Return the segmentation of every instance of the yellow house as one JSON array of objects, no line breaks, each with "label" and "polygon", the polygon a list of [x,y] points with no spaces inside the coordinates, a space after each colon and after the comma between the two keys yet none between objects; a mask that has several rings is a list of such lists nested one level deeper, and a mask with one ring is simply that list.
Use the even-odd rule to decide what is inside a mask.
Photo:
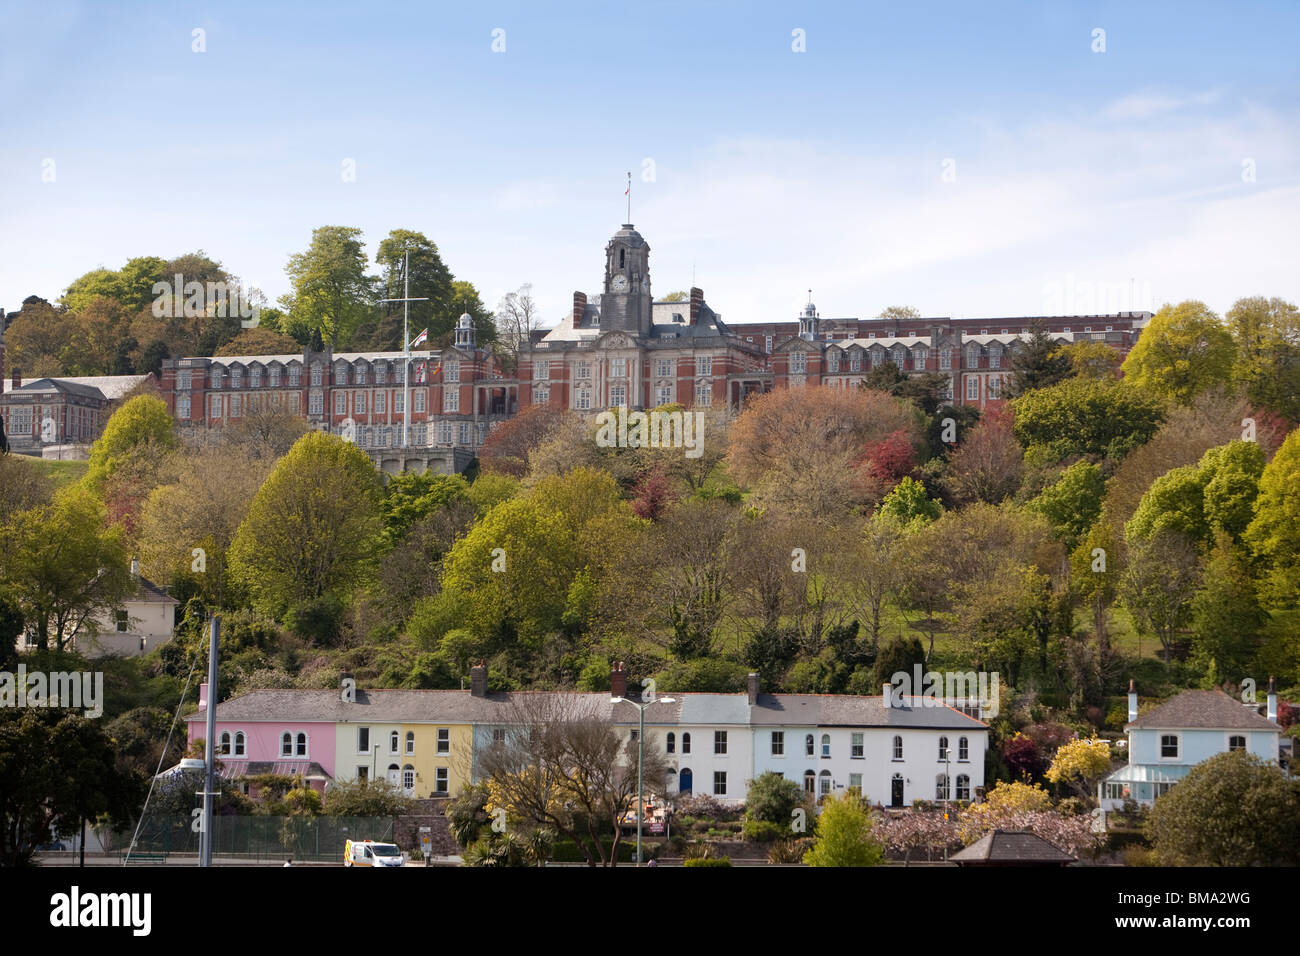
[{"label": "yellow house", "polygon": [[467,723],[436,722],[406,723],[400,726],[403,775],[401,786],[419,798],[453,796],[458,795],[470,779],[473,737],[472,725]]}]

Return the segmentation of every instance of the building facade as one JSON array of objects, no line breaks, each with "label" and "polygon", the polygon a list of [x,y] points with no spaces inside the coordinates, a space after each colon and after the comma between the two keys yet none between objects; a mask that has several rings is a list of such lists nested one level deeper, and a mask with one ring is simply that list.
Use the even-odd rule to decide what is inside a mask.
[{"label": "building facade", "polygon": [[1277,722],[1277,694],[1270,679],[1265,716],[1260,715],[1256,704],[1237,701],[1219,690],[1186,690],[1139,717],[1137,692],[1130,682],[1126,732],[1129,763],[1107,776],[1098,786],[1099,806],[1106,810],[1120,810],[1126,798],[1148,807],[1200,763],[1222,752],[1244,751],[1273,762],[1280,761],[1280,728]]},{"label": "building facade", "polygon": [[[731,805],[745,800],[750,781],[763,772],[777,772],[819,798],[855,787],[872,803],[903,808],[918,800],[978,800],[982,793],[988,726],[956,709],[917,697],[778,694],[760,694],[757,675],[750,675],[747,692],[674,694],[647,706],[645,746],[663,756],[670,771],[658,789],[675,798],[704,794]],[[616,668],[607,693],[488,691],[486,666],[473,667],[469,690],[310,690],[259,690],[219,704],[216,715],[218,750],[226,776],[238,778],[269,762],[288,775],[315,766],[322,783],[383,778],[416,797],[452,797],[484,775],[479,758],[504,738],[537,703],[552,698],[604,719],[631,740],[638,729],[638,709],[619,699],[627,694],[626,673]],[[190,743],[205,736],[207,685],[201,689],[202,707],[187,718]]]}]

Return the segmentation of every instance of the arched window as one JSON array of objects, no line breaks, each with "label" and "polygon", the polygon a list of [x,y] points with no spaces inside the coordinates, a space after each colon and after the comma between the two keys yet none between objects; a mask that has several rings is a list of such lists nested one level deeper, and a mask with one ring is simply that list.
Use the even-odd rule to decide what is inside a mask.
[{"label": "arched window", "polygon": [[949,799],[949,784],[947,774],[939,774],[936,779],[936,800],[944,801]]},{"label": "arched window", "polygon": [[390,754],[396,754],[399,752],[399,735],[397,731],[393,731],[390,735]]},{"label": "arched window", "polygon": [[406,754],[410,755],[415,753],[415,736],[413,732],[407,732],[405,736]]},{"label": "arched window", "polygon": [[940,736],[938,743],[938,759],[942,761],[948,758],[948,738],[945,736]]},{"label": "arched window", "polygon": [[387,777],[388,781],[392,786],[397,787],[401,785],[401,771],[397,763],[389,764],[387,771]]},{"label": "arched window", "polygon": [[806,756],[810,757],[815,755],[815,742],[813,734],[808,734],[805,739],[805,744]]},{"label": "arched window", "polygon": [[625,267],[625,249],[620,247],[619,254],[619,268],[621,269]]},{"label": "arched window", "polygon": [[804,773],[804,790],[808,793],[814,793],[816,784],[816,775],[814,771],[810,769]]},{"label": "arched window", "polygon": [[829,734],[823,734],[821,738],[821,756],[825,759],[831,757],[831,739]]},{"label": "arched window", "polygon": [[682,744],[682,753],[687,754],[691,753],[691,738],[689,733],[683,733],[681,742]]},{"label": "arched window", "polygon": [[1242,735],[1234,735],[1229,737],[1229,751],[1244,751],[1246,748],[1246,738]]},{"label": "arched window", "polygon": [[228,732],[221,732],[219,752],[222,755],[231,755],[231,734]]},{"label": "arched window", "polygon": [[684,768],[680,771],[679,778],[679,793],[683,795],[691,795],[693,788],[693,775],[690,768]]},{"label": "arched window", "polygon": [[236,732],[234,739],[234,755],[242,757],[246,755],[246,740],[244,732]]},{"label": "arched window", "polygon": [[403,767],[402,774],[402,786],[404,790],[413,791],[415,784],[415,772],[412,765],[408,764]]},{"label": "arched window", "polygon": [[666,753],[673,754],[676,750],[676,734],[670,731],[666,736]]},{"label": "arched window", "polygon": [[829,770],[823,770],[819,776],[819,795],[825,796],[830,794],[832,790],[832,778]]},{"label": "arched window", "polygon": [[903,738],[899,735],[895,735],[893,739],[893,760],[903,760]]},{"label": "arched window", "polygon": [[969,753],[968,738],[964,737],[959,737],[958,748],[958,761],[969,761]]},{"label": "arched window", "polygon": [[970,779],[968,775],[963,774],[956,777],[956,799],[960,801],[969,801],[971,797],[970,788]]},{"label": "arched window", "polygon": [[296,756],[303,757],[307,756],[308,751],[307,746],[307,735],[303,732],[298,732],[296,739]]},{"label": "arched window", "polygon": [[292,756],[293,748],[293,741],[292,734],[288,732],[283,732],[281,740],[281,756]]}]

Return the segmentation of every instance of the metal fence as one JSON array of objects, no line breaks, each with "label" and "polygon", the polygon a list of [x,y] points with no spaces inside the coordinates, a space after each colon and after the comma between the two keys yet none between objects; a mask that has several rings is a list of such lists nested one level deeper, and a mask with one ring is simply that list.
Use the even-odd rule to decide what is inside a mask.
[{"label": "metal fence", "polygon": [[[254,861],[291,858],[296,861],[335,861],[341,864],[347,839],[393,841],[393,818],[318,816],[217,816],[213,819],[213,857]],[[196,828],[196,818],[179,815],[151,815],[144,822],[135,845],[130,851],[131,858],[155,858],[172,854],[198,854],[200,835]],[[130,832],[115,840],[117,855],[125,862],[130,844]]]}]

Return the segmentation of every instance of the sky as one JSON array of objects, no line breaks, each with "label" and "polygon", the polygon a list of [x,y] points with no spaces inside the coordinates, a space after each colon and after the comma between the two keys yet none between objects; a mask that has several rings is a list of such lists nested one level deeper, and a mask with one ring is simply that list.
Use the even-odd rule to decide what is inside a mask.
[{"label": "sky", "polygon": [[0,7],[0,306],[15,311],[28,294],[55,300],[77,275],[142,255],[174,256],[200,248],[273,301],[290,288],[283,268],[323,224],[362,228],[370,257],[392,228],[423,231],[456,277],[474,282],[488,307],[527,282],[548,326],[570,310],[573,291],[600,292],[606,242],[626,218],[626,173],[632,172],[631,219],[648,242],[654,295],[698,286],[727,323],[792,320],[811,293],[823,317],[873,316],[889,305],[911,305],[927,316],[1010,316],[1121,311],[1198,298],[1222,314],[1239,296],[1264,294],[1300,301],[1300,3],[1169,3],[592,3],[111,3],[43,0]]}]

